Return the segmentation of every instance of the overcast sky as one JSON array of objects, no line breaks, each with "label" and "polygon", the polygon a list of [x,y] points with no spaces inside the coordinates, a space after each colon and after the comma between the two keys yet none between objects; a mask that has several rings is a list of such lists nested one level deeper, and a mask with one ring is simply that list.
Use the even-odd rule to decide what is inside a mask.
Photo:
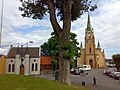
[{"label": "overcast sky", "polygon": [[[50,38],[50,35],[53,30],[50,23],[49,19],[50,18],[46,16],[45,19],[41,20],[42,21],[37,20],[33,20],[29,18],[22,18],[20,14],[22,13],[18,10],[18,7],[22,4],[18,1],[20,0],[4,0],[4,4],[3,23],[2,42],[2,48],[0,48],[0,54],[7,54],[10,47],[10,45],[17,46],[17,43],[24,44],[30,41],[31,41],[35,42],[33,44],[29,44],[29,46],[36,46],[38,47],[45,42]],[[120,11],[120,0],[93,0],[98,6],[98,7],[94,12],[90,12],[91,20],[91,25],[94,30],[95,39],[96,45],[97,47],[97,42],[99,41],[101,45],[102,50],[104,49],[106,58],[112,58],[112,55],[120,53]],[[86,13],[80,17],[77,21],[72,22],[72,26],[71,31],[77,34],[77,38],[79,43],[82,41],[84,46],[85,29],[87,25],[87,13]],[[1,6],[2,0],[0,0],[0,13],[1,11]]]}]

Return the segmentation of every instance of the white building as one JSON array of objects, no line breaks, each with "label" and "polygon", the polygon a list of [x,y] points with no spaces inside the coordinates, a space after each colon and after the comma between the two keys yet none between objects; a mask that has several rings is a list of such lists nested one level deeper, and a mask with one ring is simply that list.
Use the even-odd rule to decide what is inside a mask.
[{"label": "white building", "polygon": [[11,47],[7,55],[6,62],[6,74],[14,74],[29,75],[36,75],[40,74],[40,55],[39,55],[41,52],[39,47],[16,47],[11,46]]}]

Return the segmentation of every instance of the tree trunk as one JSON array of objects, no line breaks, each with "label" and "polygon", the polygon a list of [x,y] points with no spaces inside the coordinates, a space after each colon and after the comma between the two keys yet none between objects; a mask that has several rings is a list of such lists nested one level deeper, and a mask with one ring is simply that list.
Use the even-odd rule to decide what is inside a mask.
[{"label": "tree trunk", "polygon": [[68,38],[64,37],[66,38],[62,37],[64,38],[60,39],[60,43],[59,52],[59,81],[60,83],[64,83],[70,85],[70,65],[69,58],[68,58],[64,56],[67,50],[67,49],[64,48],[65,45],[68,45],[69,41]]},{"label": "tree trunk", "polygon": [[56,15],[55,12],[55,7],[53,2],[51,1],[53,0],[48,0],[47,3],[48,1],[48,6],[50,13],[50,20],[53,28],[59,40],[59,47],[60,45],[59,50],[59,82],[61,83],[65,83],[70,85],[70,71],[69,58],[64,56],[67,50],[68,52],[69,50],[70,49],[65,49],[65,47],[63,46],[68,45],[69,45],[69,39],[68,39],[70,31],[71,25],[71,12],[72,4],[72,0],[62,0],[64,1],[63,4],[63,27],[62,29],[57,21]]}]

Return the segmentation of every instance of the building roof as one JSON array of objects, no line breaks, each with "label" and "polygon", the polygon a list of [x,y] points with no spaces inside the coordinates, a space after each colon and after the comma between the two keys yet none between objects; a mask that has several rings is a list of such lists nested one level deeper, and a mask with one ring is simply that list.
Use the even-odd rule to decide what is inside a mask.
[{"label": "building roof", "polygon": [[58,57],[46,56],[41,56],[40,60],[40,64],[43,65],[51,64],[51,62],[52,60],[57,58]]},{"label": "building roof", "polygon": [[[8,58],[14,58],[16,56],[16,54],[18,54],[24,57],[25,56],[25,54],[28,54],[28,53],[26,53],[26,50],[28,50],[29,51],[29,55],[30,57],[39,57],[39,47],[22,47],[22,50],[21,50],[21,47],[19,47],[19,49],[18,49],[18,47],[11,47],[7,55]],[[19,54],[18,52],[20,52]],[[17,50],[20,50],[20,51]],[[23,51],[21,52],[21,51]]]}]

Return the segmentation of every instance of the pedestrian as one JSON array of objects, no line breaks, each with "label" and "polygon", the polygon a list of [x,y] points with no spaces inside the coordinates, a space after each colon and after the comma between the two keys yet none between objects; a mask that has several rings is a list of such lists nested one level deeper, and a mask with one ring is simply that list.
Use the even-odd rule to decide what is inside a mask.
[{"label": "pedestrian", "polygon": [[96,85],[96,77],[94,75],[93,80],[93,85],[97,86]]}]

